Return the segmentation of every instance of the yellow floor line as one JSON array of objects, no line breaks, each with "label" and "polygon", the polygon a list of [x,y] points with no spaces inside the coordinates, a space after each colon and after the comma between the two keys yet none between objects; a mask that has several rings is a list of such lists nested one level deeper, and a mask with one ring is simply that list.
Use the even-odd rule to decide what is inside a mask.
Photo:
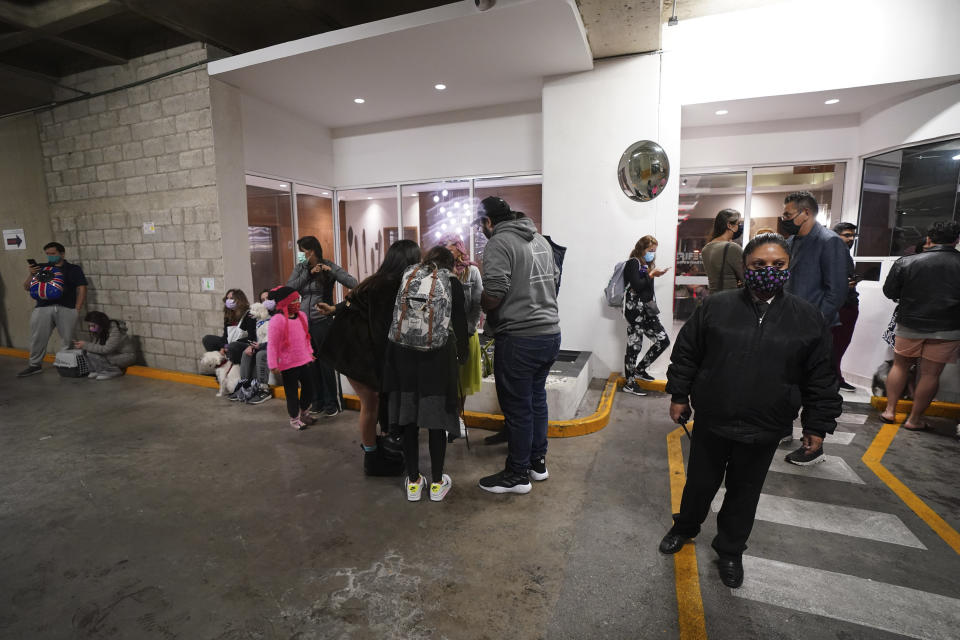
[{"label": "yellow floor line", "polygon": [[[685,544],[678,553],[674,554],[675,578],[678,612],[679,636],[681,640],[703,640],[707,638],[704,612],[700,587],[695,544]],[[685,474],[682,449],[682,442],[685,432],[679,427],[667,435],[671,498],[671,513],[679,512],[683,488],[685,483]],[[693,424],[689,423],[688,428]]]},{"label": "yellow floor line", "polygon": [[960,534],[915,494],[900,480],[881,463],[882,459],[899,430],[899,424],[886,424],[879,432],[862,458],[863,462],[908,506],[950,546],[956,553],[960,554]]},{"label": "yellow floor line", "polygon": [[[944,402],[933,401],[923,415],[934,417],[943,417],[955,419],[960,419],[960,404]],[[876,409],[881,412],[885,410],[887,403],[887,397],[882,397],[872,396],[871,401],[871,405]],[[897,413],[909,414],[913,406],[913,402],[909,400],[900,400],[897,405]]]},{"label": "yellow floor line", "polygon": [[[597,410],[589,416],[570,420],[549,421],[548,436],[554,438],[586,435],[603,429],[608,423],[618,385],[622,378],[616,373],[611,373],[605,385]],[[132,366],[126,369],[128,375],[168,381],[216,389],[218,385],[215,378],[211,376],[140,366]],[[498,431],[503,428],[504,420],[503,415],[464,411],[464,421],[469,427]],[[30,355],[24,350],[0,347],[0,355],[27,359]],[[359,398],[354,395],[344,394],[344,408],[359,410]],[[274,397],[285,400],[283,387],[273,387]],[[49,354],[43,359],[47,362],[53,362],[54,356]]]}]

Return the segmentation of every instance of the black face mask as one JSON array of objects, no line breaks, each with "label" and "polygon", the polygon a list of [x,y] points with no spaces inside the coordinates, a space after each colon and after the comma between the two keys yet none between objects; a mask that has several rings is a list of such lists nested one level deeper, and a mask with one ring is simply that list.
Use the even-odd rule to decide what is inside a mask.
[{"label": "black face mask", "polygon": [[799,225],[793,220],[781,220],[780,224],[783,231],[788,235],[797,235],[801,229],[801,225]]},{"label": "black face mask", "polygon": [[744,226],[743,222],[739,222],[737,230],[733,233],[732,239],[737,239],[741,237],[743,233],[744,227]]}]

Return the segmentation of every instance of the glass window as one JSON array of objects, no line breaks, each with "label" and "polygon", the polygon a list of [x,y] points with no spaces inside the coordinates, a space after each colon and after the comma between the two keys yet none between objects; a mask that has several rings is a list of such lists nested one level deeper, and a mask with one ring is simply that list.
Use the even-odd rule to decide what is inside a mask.
[{"label": "glass window", "polygon": [[[542,175],[529,176],[476,179],[474,185],[474,200],[477,205],[485,198],[491,196],[501,197],[509,204],[512,210],[522,212],[534,222],[538,231],[542,233]],[[474,261],[482,264],[483,249],[486,243],[486,238],[478,229],[471,226],[472,238],[471,243]],[[476,218],[475,207],[471,213],[472,218]]]},{"label": "glass window", "polygon": [[403,237],[416,240],[425,252],[440,243],[442,238],[450,234],[457,235],[466,241],[469,237],[472,207],[470,205],[470,180],[452,180],[409,185],[404,185],[401,190],[401,199],[403,211]]},{"label": "glass window", "polygon": [[292,219],[292,203],[290,183],[247,175],[246,182],[248,221],[248,233],[254,291],[247,293],[251,300],[256,299],[259,291],[272,288],[285,282],[293,268],[294,252],[294,243]]},{"label": "glass window", "polygon": [[748,224],[750,238],[763,229],[779,230],[779,217],[783,211],[783,200],[789,193],[797,191],[810,191],[816,199],[819,206],[817,221],[828,227],[840,221],[840,211],[845,171],[845,163],[800,165],[769,167],[758,167],[753,169],[752,190]]},{"label": "glass window", "polygon": [[388,246],[397,238],[398,230],[397,187],[391,186],[378,188],[356,189],[337,191],[340,234],[340,244],[341,266],[360,281],[373,274],[379,267]]},{"label": "glass window", "polygon": [[937,220],[960,220],[960,138],[950,140],[913,146],[864,159],[860,212],[859,237],[856,247],[856,256],[899,256],[913,254],[917,245],[923,242],[928,227]]},{"label": "glass window", "polygon": [[703,247],[710,238],[716,214],[727,207],[743,212],[746,199],[747,172],[708,174],[685,174],[680,176],[680,189],[678,219],[677,248],[675,267],[674,311],[675,320],[681,322],[690,317],[696,307],[698,298],[706,294],[708,282],[700,254]]},{"label": "glass window", "polygon": [[298,237],[313,236],[319,240],[322,248],[324,258],[332,261],[336,261],[332,196],[330,189],[320,188],[296,184],[295,193],[297,228]]}]

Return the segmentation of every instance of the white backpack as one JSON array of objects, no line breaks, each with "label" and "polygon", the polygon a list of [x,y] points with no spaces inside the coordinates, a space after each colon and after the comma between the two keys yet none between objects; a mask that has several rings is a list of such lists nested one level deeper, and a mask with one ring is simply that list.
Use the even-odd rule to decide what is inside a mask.
[{"label": "white backpack", "polygon": [[423,351],[431,351],[443,347],[446,343],[450,329],[452,294],[449,283],[450,273],[447,269],[438,269],[431,265],[414,265],[405,269],[396,298],[392,323],[388,337],[392,342],[410,348]]}]

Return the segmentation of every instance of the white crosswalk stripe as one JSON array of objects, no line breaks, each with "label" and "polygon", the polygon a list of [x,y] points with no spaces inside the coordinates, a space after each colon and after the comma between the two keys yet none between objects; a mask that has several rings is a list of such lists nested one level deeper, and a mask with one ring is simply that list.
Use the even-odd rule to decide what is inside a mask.
[{"label": "white crosswalk stripe", "polygon": [[[765,494],[761,494],[756,516],[757,520],[765,521],[901,545],[926,550],[925,546],[906,526],[898,517],[891,514],[845,506],[836,505]],[[712,511],[719,512],[725,490],[720,489],[712,504]]]},{"label": "white crosswalk stripe", "polygon": [[865,484],[856,472],[841,458],[837,456],[825,455],[824,462],[808,466],[798,466],[786,462],[779,450],[770,467],[770,471],[780,473],[859,484]]},{"label": "white crosswalk stripe", "polygon": [[843,424],[855,424],[864,425],[868,416],[865,414],[847,413],[843,413],[837,418],[837,422]]},{"label": "white crosswalk stripe", "polygon": [[849,575],[750,556],[743,556],[745,579],[741,588],[730,590],[734,596],[857,624],[913,638],[932,640],[956,640],[960,626],[960,600],[944,596]]}]

